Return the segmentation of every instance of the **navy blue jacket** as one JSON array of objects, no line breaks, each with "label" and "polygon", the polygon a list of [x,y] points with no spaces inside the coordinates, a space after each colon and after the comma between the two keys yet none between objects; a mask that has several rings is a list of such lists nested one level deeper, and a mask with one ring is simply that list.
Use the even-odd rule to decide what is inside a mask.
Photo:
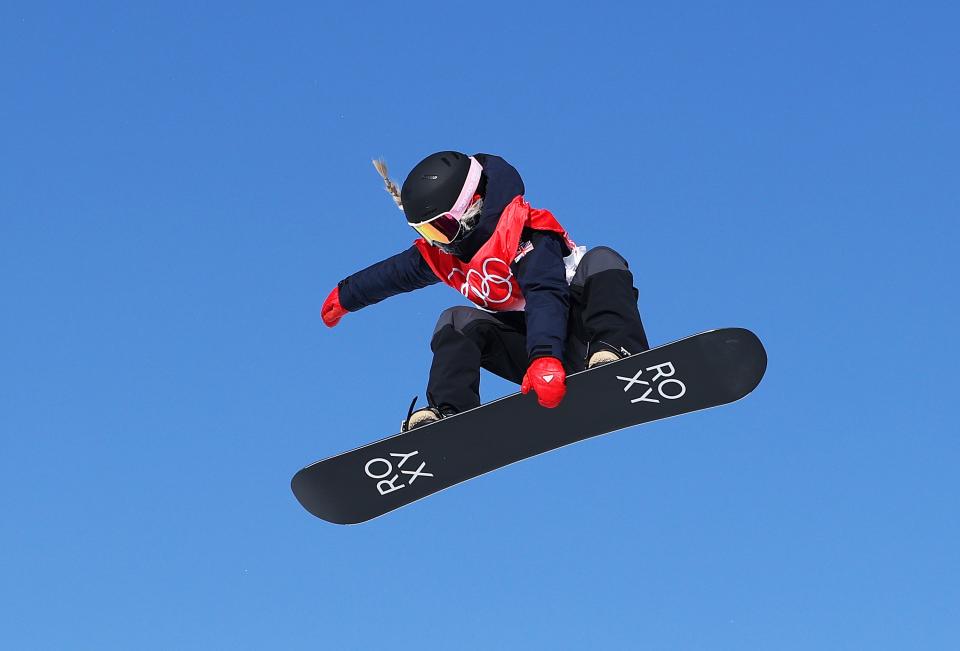
[{"label": "navy blue jacket", "polygon": [[[562,360],[567,330],[569,291],[563,259],[569,252],[561,237],[555,233],[525,229],[520,240],[533,243],[533,249],[511,267],[526,301],[525,316],[527,331],[527,351],[531,359],[549,355]],[[400,293],[408,292],[440,282],[416,248],[412,247],[347,277],[339,283],[340,302],[343,308],[352,312]],[[476,226],[450,252],[460,259],[468,262],[491,236],[505,207],[517,196],[524,194],[524,184],[516,169],[500,157],[477,153],[475,157],[484,169],[478,192],[484,197],[483,209]]]}]

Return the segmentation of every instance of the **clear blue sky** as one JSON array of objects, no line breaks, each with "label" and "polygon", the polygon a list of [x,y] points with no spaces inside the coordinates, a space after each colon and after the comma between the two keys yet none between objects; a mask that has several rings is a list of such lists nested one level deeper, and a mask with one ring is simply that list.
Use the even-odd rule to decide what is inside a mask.
[{"label": "clear blue sky", "polygon": [[[956,3],[616,3],[314,3],[14,3],[0,7],[0,603],[0,646],[6,649],[340,649],[356,648],[960,649],[960,450],[956,411],[960,65]],[[421,156],[444,147],[501,154],[522,171],[532,204],[552,209],[581,243],[617,247],[636,269],[647,332],[656,345],[719,326],[749,326],[765,340],[771,363],[764,383],[742,403],[585,442],[475,480],[363,526],[339,528],[308,516],[288,491],[289,477],[306,463],[395,432],[411,396],[423,392],[432,326],[441,310],[461,300],[450,288],[435,286],[350,315],[331,331],[318,319],[321,301],[340,278],[407,246],[413,239],[368,161],[383,154],[399,179]],[[514,391],[507,383],[485,377],[485,400]],[[358,238],[357,224],[380,225]]]}]

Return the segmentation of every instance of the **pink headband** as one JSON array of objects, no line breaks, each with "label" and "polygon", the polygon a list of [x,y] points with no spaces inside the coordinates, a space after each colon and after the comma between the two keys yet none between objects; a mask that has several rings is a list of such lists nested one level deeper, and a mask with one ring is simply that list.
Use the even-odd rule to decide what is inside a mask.
[{"label": "pink headband", "polygon": [[449,211],[453,216],[459,219],[466,211],[469,207],[475,194],[480,181],[483,169],[479,162],[472,156],[469,156],[470,166],[463,188],[454,205]]}]

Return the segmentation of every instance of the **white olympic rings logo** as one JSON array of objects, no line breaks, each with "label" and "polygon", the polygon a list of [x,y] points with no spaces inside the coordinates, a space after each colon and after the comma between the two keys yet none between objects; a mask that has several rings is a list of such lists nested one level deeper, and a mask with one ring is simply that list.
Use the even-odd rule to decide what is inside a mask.
[{"label": "white olympic rings logo", "polygon": [[[511,299],[513,287],[511,281],[513,275],[509,265],[499,258],[492,257],[485,260],[482,265],[482,274],[474,269],[469,269],[465,275],[461,269],[453,269],[448,276],[448,281],[452,281],[454,275],[459,272],[465,279],[459,288],[464,296],[475,302],[482,302],[483,306],[487,307],[491,304],[503,304]],[[499,263],[506,272],[506,276],[491,273],[487,266],[493,263]],[[503,298],[496,298],[490,295],[493,288],[497,285],[495,293]]]}]

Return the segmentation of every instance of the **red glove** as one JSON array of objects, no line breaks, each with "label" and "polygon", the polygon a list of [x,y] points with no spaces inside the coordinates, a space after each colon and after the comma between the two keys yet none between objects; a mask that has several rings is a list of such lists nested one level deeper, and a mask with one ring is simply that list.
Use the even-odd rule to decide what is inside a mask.
[{"label": "red glove", "polygon": [[535,392],[540,405],[549,408],[553,408],[559,405],[566,393],[565,372],[561,362],[555,357],[541,357],[534,360],[530,365],[522,381],[521,392],[526,395],[532,388]]},{"label": "red glove", "polygon": [[332,328],[339,322],[342,317],[348,313],[340,304],[339,293],[339,287],[335,287],[325,300],[321,309],[321,316],[325,325]]}]

